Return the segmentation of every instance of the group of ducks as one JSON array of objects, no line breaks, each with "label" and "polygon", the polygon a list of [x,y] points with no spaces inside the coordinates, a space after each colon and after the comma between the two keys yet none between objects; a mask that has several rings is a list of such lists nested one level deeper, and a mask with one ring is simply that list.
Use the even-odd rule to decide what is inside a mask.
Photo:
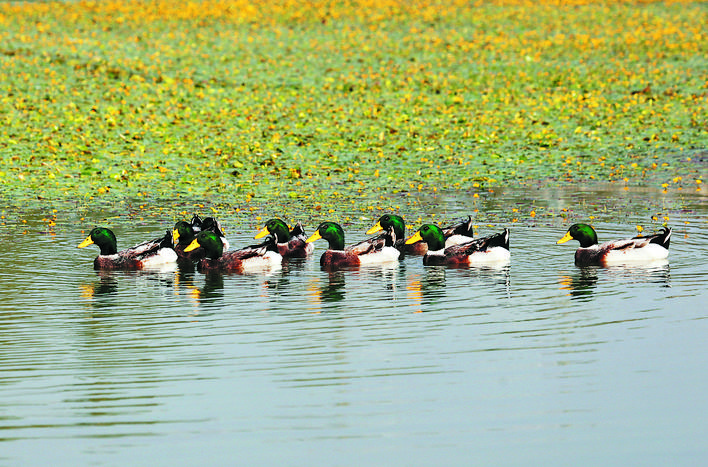
[{"label": "group of ducks", "polygon": [[[285,258],[305,258],[313,253],[315,240],[324,239],[330,244],[320,259],[321,266],[334,269],[359,265],[395,262],[404,255],[422,255],[424,265],[485,265],[509,262],[509,229],[481,238],[473,238],[473,226],[471,217],[442,228],[432,224],[423,224],[412,237],[405,238],[405,223],[399,215],[385,214],[365,233],[378,235],[346,247],[343,228],[335,222],[323,222],[309,238],[299,222],[291,230],[282,219],[270,219],[254,238],[263,239],[261,243],[229,251],[229,244],[218,221],[214,217],[201,218],[195,214],[191,222],[180,221],[162,237],[148,241],[118,252],[116,237],[109,228],[95,227],[77,248],[95,244],[100,248],[100,254],[94,261],[94,269],[120,269],[129,270],[156,267],[169,263],[182,262],[197,263],[198,270],[203,272],[212,270],[244,272],[279,266]],[[580,246],[575,254],[575,264],[579,266],[600,265],[664,259],[668,257],[671,229],[665,226],[660,233],[599,244],[594,228],[586,224],[574,224],[557,243],[561,244],[573,239],[579,241]]]}]

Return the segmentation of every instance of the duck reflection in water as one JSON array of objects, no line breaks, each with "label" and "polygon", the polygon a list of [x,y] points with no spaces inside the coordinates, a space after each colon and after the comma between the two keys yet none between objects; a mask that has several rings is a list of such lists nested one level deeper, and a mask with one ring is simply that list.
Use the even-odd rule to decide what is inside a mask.
[{"label": "duck reflection in water", "polygon": [[465,277],[468,283],[478,282],[486,287],[492,287],[496,290],[502,291],[508,296],[510,296],[510,271],[511,265],[508,263],[498,263],[500,264],[471,266],[465,265],[447,265],[447,269],[455,269],[456,277]]},{"label": "duck reflection in water", "polygon": [[646,264],[618,265],[607,267],[593,266],[579,267],[574,275],[567,274],[560,277],[561,290],[569,291],[568,295],[573,299],[587,299],[592,297],[601,273],[603,280],[614,281],[627,281],[633,283],[653,283],[660,284],[666,287],[670,287],[670,270],[668,261],[658,262],[654,261]]},{"label": "duck reflection in water", "polygon": [[323,283],[318,279],[311,281],[308,287],[310,297],[315,309],[319,308],[322,303],[335,303],[344,300],[345,296],[345,271],[341,270],[334,271],[329,271],[327,283]]},{"label": "duck reflection in water", "polygon": [[417,275],[412,276],[410,282],[406,285],[407,297],[411,302],[416,312],[428,311],[425,308],[435,309],[433,305],[445,296],[446,290],[445,273],[446,275],[446,267],[442,266],[425,266],[423,278]]},{"label": "duck reflection in water", "polygon": [[85,299],[91,299],[114,294],[118,291],[118,281],[114,271],[108,270],[97,270],[96,273],[99,278],[98,281],[87,284],[80,285],[81,297]]},{"label": "duck reflection in water", "polygon": [[652,283],[661,284],[665,287],[671,287],[670,282],[670,268],[668,259],[661,261],[655,261],[637,265],[618,265],[607,267],[605,269],[607,276],[614,279],[625,279],[635,283]]},{"label": "duck reflection in water", "polygon": [[262,281],[260,285],[261,293],[263,297],[277,298],[288,292],[293,288],[290,274],[292,265],[289,264],[290,260],[286,263],[284,263],[283,269],[277,271],[271,274],[266,274],[262,276]]},{"label": "duck reflection in water", "polygon": [[578,268],[577,274],[569,275],[564,275],[559,278],[559,282],[561,285],[560,290],[568,290],[568,295],[573,299],[588,299],[592,297],[593,292],[596,287],[598,278],[598,267],[593,266]]},{"label": "duck reflection in water", "polygon": [[223,299],[224,293],[224,277],[222,273],[218,271],[210,271],[204,275],[204,282],[202,286],[198,287],[193,285],[187,286],[190,296],[197,302],[201,304],[211,303]]},{"label": "duck reflection in water", "polygon": [[199,293],[198,300],[202,303],[210,303],[223,298],[224,294],[224,276],[219,272],[209,272],[204,275],[204,283],[202,287],[198,289]]},{"label": "duck reflection in water", "polygon": [[175,295],[179,295],[179,290],[184,290],[184,292],[198,303],[209,303],[223,298],[224,280],[223,274],[218,271],[210,271],[203,275],[204,279],[203,285],[197,286],[196,276],[193,270],[189,268],[179,268],[176,272],[174,279],[174,291]]}]

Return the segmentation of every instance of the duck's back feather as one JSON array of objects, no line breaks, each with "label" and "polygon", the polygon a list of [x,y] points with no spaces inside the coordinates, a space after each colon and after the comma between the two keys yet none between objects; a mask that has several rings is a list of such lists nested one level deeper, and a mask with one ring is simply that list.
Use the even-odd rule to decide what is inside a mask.
[{"label": "duck's back feather", "polygon": [[445,248],[457,245],[465,244],[475,239],[465,235],[455,234],[451,236],[445,238]]}]

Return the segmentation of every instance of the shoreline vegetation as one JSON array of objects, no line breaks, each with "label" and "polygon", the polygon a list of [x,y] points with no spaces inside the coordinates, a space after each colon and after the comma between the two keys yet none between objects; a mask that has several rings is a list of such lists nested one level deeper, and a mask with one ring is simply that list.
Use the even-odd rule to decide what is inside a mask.
[{"label": "shoreline vegetation", "polygon": [[40,206],[48,200],[100,205],[125,200],[230,206],[260,211],[278,203],[286,211],[315,209],[326,201],[356,198],[387,207],[396,203],[395,194],[463,191],[468,197],[504,186],[597,183],[662,190],[702,190],[708,158],[708,3],[672,2],[375,1],[113,1],[27,2],[0,3],[0,156],[0,198],[8,203]]}]

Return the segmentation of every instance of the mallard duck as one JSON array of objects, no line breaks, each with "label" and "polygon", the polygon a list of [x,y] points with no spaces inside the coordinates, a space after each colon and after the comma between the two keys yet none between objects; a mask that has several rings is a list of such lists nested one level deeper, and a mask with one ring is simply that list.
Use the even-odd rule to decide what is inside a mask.
[{"label": "mallard duck", "polygon": [[198,234],[192,242],[184,250],[188,252],[200,247],[204,249],[205,257],[198,262],[198,271],[211,271],[216,270],[234,272],[249,272],[280,267],[282,262],[282,257],[277,250],[275,236],[267,236],[261,244],[250,246],[237,250],[224,252],[224,246],[218,235],[213,232],[204,230]]},{"label": "mallard duck", "polygon": [[176,262],[177,256],[172,247],[172,236],[170,231],[163,237],[141,243],[133,247],[121,251],[117,251],[117,241],[115,235],[110,229],[103,227],[97,227],[92,229],[86,239],[76,247],[81,248],[94,244],[100,248],[100,255],[94,259],[94,269],[112,269],[135,270],[154,267]]},{"label": "mallard duck", "polygon": [[[224,250],[228,250],[230,246],[229,242],[226,238],[220,223],[216,218],[212,217],[205,217],[198,225],[194,225],[194,217],[192,221],[195,229],[199,229],[195,234],[199,231],[209,231],[216,234],[219,238],[224,246]],[[199,216],[195,216],[196,219]]]},{"label": "mallard duck", "polygon": [[314,250],[314,245],[307,242],[307,237],[301,224],[299,221],[291,231],[285,223],[285,222],[278,218],[274,218],[267,221],[264,227],[254,238],[259,239],[270,234],[275,235],[279,254],[285,258],[304,258],[310,255]]},{"label": "mallard duck", "polygon": [[575,265],[580,266],[598,265],[603,266],[615,264],[660,260],[667,258],[671,234],[671,228],[665,226],[660,233],[644,237],[636,237],[627,239],[610,241],[599,244],[595,230],[590,225],[579,223],[571,226],[566,233],[556,244],[561,244],[573,239],[579,241],[580,246],[575,253]]},{"label": "mallard duck", "polygon": [[399,250],[402,254],[406,253],[408,248],[405,244],[405,232],[406,228],[404,220],[401,216],[390,214],[385,214],[379,218],[376,224],[366,231],[367,236],[383,231],[390,229],[393,229],[396,239],[394,247]]},{"label": "mallard duck", "polygon": [[194,239],[197,232],[194,232],[193,225],[185,221],[180,221],[175,224],[172,234],[173,240],[175,243],[173,248],[177,254],[179,259],[183,259],[191,261],[196,261],[204,258],[204,250],[200,248],[187,252],[184,251]]},{"label": "mallard duck", "polygon": [[[383,229],[394,228],[397,238],[396,248],[405,253],[417,255],[425,255],[428,250],[428,246],[425,242],[421,240],[408,244],[405,238],[405,224],[401,216],[389,214],[386,214],[380,217],[376,225],[369,229],[366,233],[371,234],[375,233]],[[473,239],[473,227],[471,215],[441,229],[444,235],[446,247],[469,242]]]},{"label": "mallard duck", "polygon": [[345,248],[344,233],[342,228],[339,224],[332,222],[322,222],[315,231],[307,240],[307,244],[320,239],[328,240],[329,247],[322,255],[320,259],[321,266],[334,268],[391,262],[399,260],[400,253],[394,246],[396,235],[392,227],[379,236],[368,239]]},{"label": "mallard duck", "polygon": [[427,244],[428,250],[423,259],[424,265],[442,265],[447,264],[454,265],[458,264],[481,265],[508,262],[510,258],[509,247],[509,230],[505,228],[503,232],[455,245],[447,246],[443,230],[434,224],[425,224],[410,238],[405,242],[411,244],[421,240]]},{"label": "mallard duck", "polygon": [[176,223],[172,232],[173,241],[175,242],[174,249],[180,259],[184,259],[192,261],[197,261],[205,257],[205,253],[203,248],[196,248],[186,253],[185,248],[191,243],[200,231],[210,231],[216,234],[222,242],[224,250],[228,250],[229,244],[218,221],[214,218],[208,217],[203,220],[199,218],[196,214],[189,223],[185,221],[180,221]]}]

